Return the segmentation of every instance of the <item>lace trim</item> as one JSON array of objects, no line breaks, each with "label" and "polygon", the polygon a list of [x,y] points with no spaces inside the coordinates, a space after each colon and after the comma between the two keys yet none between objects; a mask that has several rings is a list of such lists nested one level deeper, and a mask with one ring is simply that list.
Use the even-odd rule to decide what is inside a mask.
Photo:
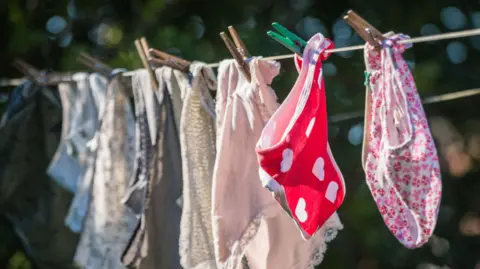
[{"label": "lace trim", "polygon": [[215,260],[207,260],[193,267],[187,269],[217,269],[217,265]]},{"label": "lace trim", "polygon": [[[313,237],[310,239],[312,243],[310,261],[309,259],[308,269],[315,269],[315,267],[321,264],[324,258],[325,253],[327,249],[327,244],[335,239],[339,231],[343,229],[343,226],[338,218],[330,219],[325,223],[325,229],[323,232],[323,237],[316,239]],[[248,263],[248,259],[241,261],[245,255],[245,248],[248,243],[256,234],[260,225],[262,218],[267,217],[265,213],[260,213],[250,224],[247,228],[245,233],[239,241],[232,246],[232,252],[229,259],[228,259],[223,263],[219,263],[221,268],[230,269],[237,268],[238,264],[245,262],[244,265],[244,269],[251,268]],[[203,267],[198,266],[194,269],[199,269]],[[236,255],[238,253],[241,255]]]},{"label": "lace trim", "polygon": [[[226,269],[233,269],[238,268],[238,264],[243,263],[242,259],[245,255],[245,249],[250,241],[257,233],[261,222],[263,218],[268,218],[273,217],[277,214],[268,214],[263,211],[255,217],[246,229],[240,240],[235,243],[228,246],[231,250],[230,257],[224,262],[218,262],[219,268]],[[325,229],[323,232],[323,237],[317,239],[313,237],[310,239],[312,243],[311,252],[311,256],[309,262],[308,269],[315,269],[315,267],[322,263],[327,248],[327,244],[335,239],[339,231],[343,229],[343,226],[338,217],[329,219],[325,224]],[[246,261],[245,267],[250,268],[248,264],[248,258]],[[203,268],[196,265],[195,269]],[[273,212],[273,210],[268,212]]]},{"label": "lace trim", "polygon": [[330,220],[325,224],[326,228],[324,232],[323,240],[317,240],[312,242],[312,252],[308,267],[308,269],[313,269],[317,266],[322,263],[325,253],[327,249],[327,243],[328,243],[335,239],[339,231],[343,229],[343,225],[339,222],[332,220]]},{"label": "lace trim", "polygon": [[245,254],[245,249],[248,244],[251,240],[257,234],[261,221],[265,216],[264,212],[257,214],[257,215],[250,223],[246,229],[242,237],[236,242],[227,246],[231,251],[230,257],[224,262],[219,262],[219,268],[226,269],[233,269],[237,268],[238,264],[242,263],[242,259]]},{"label": "lace trim", "polygon": [[245,230],[241,238],[235,242],[230,242],[226,245],[231,251],[229,258],[223,262],[217,262],[219,268],[226,269],[234,269],[238,268],[238,265],[242,263],[242,260],[245,255],[245,249],[248,244],[253,238],[257,233],[262,219],[266,219],[277,216],[276,202],[266,206],[262,211],[255,216]]}]

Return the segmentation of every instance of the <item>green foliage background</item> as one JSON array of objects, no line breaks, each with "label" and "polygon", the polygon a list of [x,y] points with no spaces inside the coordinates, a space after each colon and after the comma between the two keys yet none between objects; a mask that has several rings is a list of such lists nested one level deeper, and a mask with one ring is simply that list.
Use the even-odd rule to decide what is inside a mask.
[{"label": "green foliage background", "polygon": [[[435,24],[440,32],[450,32],[441,18],[446,7],[455,7],[462,11],[466,20],[457,30],[480,27],[480,6],[478,0],[393,0],[389,1],[371,0],[332,1],[298,0],[227,0],[221,1],[189,0],[4,0],[0,2],[0,28],[3,32],[0,44],[0,77],[21,77],[20,73],[9,65],[15,57],[20,57],[40,69],[70,72],[85,70],[76,60],[78,52],[85,51],[114,67],[133,69],[142,67],[133,42],[138,36],[146,36],[151,46],[180,56],[189,60],[216,62],[230,56],[218,34],[230,25],[235,26],[251,54],[267,56],[290,53],[265,34],[271,22],[277,21],[308,39],[314,30],[333,38],[338,23],[349,8],[353,9],[382,31],[392,30],[418,37],[426,24]],[[339,212],[346,228],[330,246],[320,268],[475,268],[475,264],[480,261],[480,237],[463,235],[458,224],[467,211],[478,217],[480,210],[480,185],[476,168],[464,177],[457,180],[444,173],[444,196],[434,240],[423,248],[416,250],[408,250],[399,244],[384,225],[364,181],[364,176],[360,164],[361,145],[353,145],[348,139],[351,128],[363,122],[361,118],[330,125],[331,146],[347,183],[347,199]],[[471,88],[479,87],[480,37],[418,44],[404,54],[411,65],[420,93],[424,97]],[[347,57],[332,55],[329,59],[331,73],[326,76],[329,114],[362,110],[364,105],[363,52],[357,51]],[[442,115],[451,119],[462,134],[472,130],[467,120],[478,120],[478,97],[470,97],[450,102],[428,105],[426,109],[429,115]],[[0,224],[0,268],[17,269],[35,267],[25,255],[9,224],[3,220]],[[292,61],[282,61],[282,72],[273,85],[282,100],[297,76]],[[61,32],[55,35],[47,31],[46,24],[54,16],[62,16],[67,23]],[[467,56],[462,62],[452,63],[447,50],[459,42]],[[361,43],[359,36],[352,36],[345,45]],[[95,28],[99,29],[95,38],[90,34]],[[428,263],[439,267],[425,267]],[[8,87],[0,90],[8,93]]]}]

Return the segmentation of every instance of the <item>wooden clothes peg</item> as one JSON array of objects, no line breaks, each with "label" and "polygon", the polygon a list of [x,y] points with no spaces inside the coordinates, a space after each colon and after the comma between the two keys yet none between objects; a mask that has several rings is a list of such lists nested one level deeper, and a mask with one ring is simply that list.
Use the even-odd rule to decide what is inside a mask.
[{"label": "wooden clothes peg", "polygon": [[86,53],[83,52],[78,55],[77,60],[78,61],[95,71],[103,74],[109,77],[113,70],[112,68],[99,60],[91,56]]},{"label": "wooden clothes peg", "polygon": [[188,61],[175,56],[153,48],[150,48],[148,52],[148,61],[155,65],[160,66],[166,65],[178,70],[185,72],[188,72],[191,62]]},{"label": "wooden clothes peg", "polygon": [[232,37],[237,49],[237,50],[243,58],[245,60],[249,57],[249,53],[246,47],[233,26],[228,26],[228,29],[231,36]]},{"label": "wooden clothes peg", "polygon": [[369,28],[371,31],[374,37],[377,38],[383,39],[382,33],[360,16],[356,13],[354,11],[350,10],[351,11],[347,12],[347,16],[349,16],[349,15],[354,18],[357,22],[365,28]]},{"label": "wooden clothes peg", "polygon": [[29,78],[34,79],[40,76],[42,74],[38,70],[26,62],[20,59],[15,59],[13,63],[12,64],[15,68],[21,72],[26,76],[31,77]]},{"label": "wooden clothes peg", "polygon": [[17,58],[12,64],[15,68],[21,72],[27,77],[35,82],[40,85],[53,85],[59,82],[60,81],[52,81],[50,80],[50,76],[40,71],[31,65],[27,63],[27,62]]},{"label": "wooden clothes peg", "polygon": [[[245,61],[248,57],[248,51],[241,46],[245,47],[245,45],[240,41],[242,43],[237,43],[237,45],[236,46],[232,40],[224,33],[226,32],[221,32],[220,35],[226,46],[229,51],[234,58],[237,63],[241,68],[240,69],[242,73],[248,81],[251,81],[251,76],[250,71],[248,65]],[[233,30],[234,31],[230,30],[230,33],[235,32],[234,37],[236,33],[236,38],[240,39],[238,35],[235,30],[232,26],[230,26]],[[245,54],[243,55],[238,51],[241,51]]]},{"label": "wooden clothes peg", "polygon": [[367,42],[378,50],[381,49],[381,43],[385,38],[379,30],[378,30],[357,14],[353,10],[349,10],[344,18],[345,21]]},{"label": "wooden clothes peg", "polygon": [[151,80],[153,90],[156,91],[158,90],[158,82],[156,78],[155,73],[152,67],[149,63],[147,57],[147,53],[149,49],[148,44],[145,38],[143,37],[139,40],[135,40],[135,45],[140,58],[146,70],[147,70]]}]

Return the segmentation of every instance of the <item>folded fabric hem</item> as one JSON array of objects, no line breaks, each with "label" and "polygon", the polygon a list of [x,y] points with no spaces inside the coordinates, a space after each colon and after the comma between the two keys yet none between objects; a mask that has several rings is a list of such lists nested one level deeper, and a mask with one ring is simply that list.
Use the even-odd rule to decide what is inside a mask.
[{"label": "folded fabric hem", "polygon": [[181,264],[183,268],[190,269],[217,269],[217,265],[215,260],[206,260],[192,267],[193,266],[188,266],[186,261],[182,261],[181,259]]},{"label": "folded fabric hem", "polygon": [[222,269],[236,269],[241,262],[245,254],[246,248],[250,242],[256,235],[262,219],[266,219],[274,217],[278,215],[282,211],[277,202],[275,201],[271,201],[273,202],[267,205],[258,213],[255,216],[244,231],[240,238],[233,243],[227,245],[227,248],[230,249],[230,254],[225,261],[217,261],[218,267]]}]

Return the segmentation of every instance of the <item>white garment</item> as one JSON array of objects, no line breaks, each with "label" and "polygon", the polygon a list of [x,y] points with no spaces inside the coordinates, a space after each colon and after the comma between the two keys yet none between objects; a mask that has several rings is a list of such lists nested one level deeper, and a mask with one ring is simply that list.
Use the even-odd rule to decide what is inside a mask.
[{"label": "white garment", "polygon": [[91,198],[87,215],[74,260],[82,269],[116,269],[123,268],[121,261],[121,255],[135,227],[136,217],[124,205],[121,200],[125,195],[128,185],[128,180],[133,172],[134,144],[134,117],[128,99],[125,95],[118,77],[109,84],[107,101],[99,132],[95,136],[91,144],[92,152],[96,152],[96,158],[88,168],[85,176],[84,185],[89,186],[91,183]]},{"label": "white garment", "polygon": [[77,84],[67,83],[62,83],[58,86],[62,104],[62,137],[57,150],[49,165],[47,172],[59,185],[73,193],[75,196],[70,205],[69,211],[65,219],[65,225],[70,228],[73,232],[79,233],[83,228],[84,217],[88,208],[88,194],[85,193],[82,188],[85,171],[92,154],[87,147],[88,141],[92,139],[98,130],[100,114],[104,106],[108,82],[106,78],[96,73],[91,74],[83,73],[77,73],[72,77]]},{"label": "white garment", "polygon": [[183,101],[185,98],[187,90],[190,88],[189,77],[187,73],[177,70],[173,69],[169,67],[164,67],[156,69],[156,76],[159,83],[159,91],[157,92],[159,100],[163,100],[162,96],[164,93],[162,89],[167,89],[171,97],[173,103],[173,107],[176,126],[178,130],[182,113]]},{"label": "white garment", "polygon": [[246,255],[249,267],[253,269],[301,269],[312,268],[321,262],[326,248],[325,242],[333,239],[342,226],[336,213],[326,223],[310,240],[306,241],[300,235],[294,222],[282,209],[267,189],[262,186],[259,177],[255,146],[266,123],[278,107],[276,95],[269,85],[279,72],[280,66],[277,62],[253,58],[249,64],[252,76],[251,83],[246,80],[233,60],[226,60],[220,63],[218,78],[218,89],[216,106],[217,128],[217,153],[214,171],[212,205],[214,237],[216,257],[219,268],[235,269],[241,266],[241,258]]},{"label": "white garment", "polygon": [[180,124],[180,138],[182,155],[183,187],[183,205],[179,245],[180,249],[181,264],[184,269],[216,269],[215,255],[214,250],[211,217],[211,195],[213,172],[215,160],[215,121],[210,113],[215,110],[214,103],[209,91],[216,89],[216,79],[212,69],[207,67],[202,63],[193,62],[190,67],[190,72],[192,76],[191,87],[184,90],[185,94]]},{"label": "white garment", "polygon": [[107,86],[107,79],[97,74],[77,73],[72,77],[77,84],[72,87],[72,83],[63,83],[59,84],[59,92],[62,103],[62,137],[58,148],[46,172],[60,185],[74,194],[77,188],[78,180],[83,176],[84,168],[84,161],[86,157],[86,144],[94,135],[98,128],[98,104],[94,98],[93,93],[96,92],[103,104]]}]

